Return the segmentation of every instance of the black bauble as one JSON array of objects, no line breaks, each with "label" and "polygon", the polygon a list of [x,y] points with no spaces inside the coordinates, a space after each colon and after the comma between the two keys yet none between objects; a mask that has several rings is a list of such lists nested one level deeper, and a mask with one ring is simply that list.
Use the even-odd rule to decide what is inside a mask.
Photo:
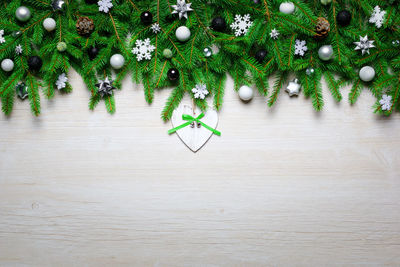
[{"label": "black bauble", "polygon": [[144,25],[150,25],[153,21],[153,16],[151,12],[147,11],[146,11],[142,13],[140,17],[141,21]]},{"label": "black bauble", "polygon": [[98,2],[98,0],[86,0],[84,1],[88,4],[94,4]]},{"label": "black bauble", "polygon": [[336,19],[338,24],[344,27],[349,25],[352,17],[350,12],[346,10],[341,10],[343,11],[338,12]]},{"label": "black bauble", "polygon": [[221,17],[217,17],[213,19],[211,23],[211,28],[215,30],[216,31],[223,32],[226,28],[226,22],[224,18]]},{"label": "black bauble", "polygon": [[263,49],[260,49],[262,50],[257,51],[255,55],[255,59],[260,63],[262,63],[267,55],[267,51]]},{"label": "black bauble", "polygon": [[168,79],[171,81],[176,81],[179,77],[179,72],[176,68],[172,68],[168,70],[167,75]]},{"label": "black bauble", "polygon": [[39,71],[42,66],[43,63],[41,58],[37,56],[31,56],[28,60],[28,66],[31,71]]},{"label": "black bauble", "polygon": [[88,49],[87,52],[90,60],[92,60],[97,57],[98,53],[99,53],[99,49],[96,47],[92,47]]}]

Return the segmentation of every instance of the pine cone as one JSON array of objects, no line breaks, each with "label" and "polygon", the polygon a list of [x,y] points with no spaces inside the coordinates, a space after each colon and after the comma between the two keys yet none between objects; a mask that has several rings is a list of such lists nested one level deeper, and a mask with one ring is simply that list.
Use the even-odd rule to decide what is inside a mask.
[{"label": "pine cone", "polygon": [[79,35],[84,36],[88,36],[93,32],[95,27],[94,24],[93,20],[87,17],[80,17],[77,22],[76,25],[77,31]]},{"label": "pine cone", "polygon": [[330,31],[330,23],[325,18],[321,17],[319,17],[317,21],[316,29],[316,33],[315,38],[318,39],[323,39],[327,37]]}]

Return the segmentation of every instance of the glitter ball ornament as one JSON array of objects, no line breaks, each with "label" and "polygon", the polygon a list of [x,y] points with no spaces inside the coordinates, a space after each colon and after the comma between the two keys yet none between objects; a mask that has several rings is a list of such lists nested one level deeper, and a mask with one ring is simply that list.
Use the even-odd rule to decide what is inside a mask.
[{"label": "glitter ball ornament", "polygon": [[341,10],[343,11],[339,11],[336,17],[336,20],[339,25],[343,27],[345,27],[349,25],[351,21],[352,16],[350,12],[346,10]]},{"label": "glitter ball ornament", "polygon": [[376,75],[374,68],[373,68],[370,66],[364,66],[364,67],[360,69],[359,76],[361,80],[365,82],[369,82],[373,80],[375,77],[375,73]]},{"label": "glitter ball ornament", "polygon": [[10,59],[3,59],[1,63],[1,67],[3,71],[8,72],[12,71],[14,67],[14,62]]},{"label": "glitter ball ornament", "polygon": [[168,70],[167,75],[168,79],[171,81],[176,81],[179,77],[179,72],[176,68],[172,68]]},{"label": "glitter ball ornament", "polygon": [[180,26],[176,31],[176,37],[179,41],[184,42],[188,41],[190,39],[191,33],[189,29],[185,26]]},{"label": "glitter ball ornament", "polygon": [[21,6],[17,8],[15,13],[16,17],[19,21],[24,22],[28,21],[31,17],[31,12],[28,8],[24,6]]},{"label": "glitter ball ornament", "polygon": [[163,52],[163,56],[168,59],[172,58],[173,56],[173,52],[169,49],[164,49]]},{"label": "glitter ball ornament", "polygon": [[59,52],[63,52],[66,51],[67,47],[67,44],[64,42],[59,42],[57,45],[57,49]]},{"label": "glitter ball ornament", "polygon": [[203,49],[203,55],[208,58],[209,57],[213,56],[212,55],[212,49],[208,47],[207,47]]},{"label": "glitter ball ornament", "polygon": [[56,26],[56,21],[52,18],[46,18],[43,22],[43,26],[48,32],[52,32],[51,31],[55,30]]},{"label": "glitter ball ornament", "polygon": [[328,60],[332,59],[333,55],[333,49],[332,45],[325,45],[321,47],[318,52],[319,58],[324,61],[328,61]]}]

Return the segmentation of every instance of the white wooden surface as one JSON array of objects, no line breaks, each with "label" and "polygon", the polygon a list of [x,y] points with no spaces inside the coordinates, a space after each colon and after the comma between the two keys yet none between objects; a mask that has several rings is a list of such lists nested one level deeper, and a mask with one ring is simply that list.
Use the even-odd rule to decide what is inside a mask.
[{"label": "white wooden surface", "polygon": [[276,108],[266,108],[265,98],[257,97],[249,105],[239,101],[229,80],[218,129],[222,131],[222,138],[214,136],[202,150],[194,154],[176,137],[165,134],[171,125],[162,123],[159,116],[169,91],[157,92],[155,103],[149,106],[145,103],[142,90],[127,80],[122,91],[117,93],[117,113],[113,116],[107,114],[102,103],[94,113],[87,109],[89,95],[76,73],[70,76],[75,90],[71,95],[58,95],[53,101],[43,101],[43,115],[37,119],[31,116],[27,102],[17,101],[11,119],[0,115],[0,266],[305,266],[400,266],[400,114],[386,119],[373,114],[370,108],[375,101],[367,90],[363,93],[358,104],[352,107],[346,101],[336,105],[325,89],[326,108],[321,114],[314,112],[309,101],[303,97],[289,98],[283,91]]}]

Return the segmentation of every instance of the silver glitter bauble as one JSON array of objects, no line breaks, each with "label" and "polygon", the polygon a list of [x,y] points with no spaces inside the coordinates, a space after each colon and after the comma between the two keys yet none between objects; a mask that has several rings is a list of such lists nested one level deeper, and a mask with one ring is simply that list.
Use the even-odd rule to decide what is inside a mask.
[{"label": "silver glitter bauble", "polygon": [[333,0],[320,0],[321,4],[326,5],[330,4],[332,1]]},{"label": "silver glitter bauble", "polygon": [[163,56],[168,59],[172,58],[173,56],[173,52],[169,49],[164,49],[163,52]]},{"label": "silver glitter bauble", "polygon": [[313,68],[307,68],[306,70],[306,74],[309,76],[313,75],[315,73],[315,69]]},{"label": "silver glitter bauble", "polygon": [[333,47],[330,45],[325,45],[321,47],[318,52],[319,58],[322,60],[327,61],[331,59],[332,59],[333,53]]},{"label": "silver glitter bauble", "polygon": [[51,4],[52,7],[54,11],[60,10],[62,9],[65,2],[64,0],[53,0]]},{"label": "silver glitter bauble", "polygon": [[59,42],[57,45],[57,49],[59,52],[63,52],[66,51],[67,47],[67,44],[64,42]]},{"label": "silver glitter bauble", "polygon": [[21,7],[18,7],[15,13],[16,17],[19,21],[24,22],[28,21],[31,17],[31,12],[28,8],[24,6],[19,6]]},{"label": "silver glitter bauble", "polygon": [[203,53],[205,57],[211,57],[212,55],[212,49],[208,47],[206,47],[205,49],[204,47]]}]

